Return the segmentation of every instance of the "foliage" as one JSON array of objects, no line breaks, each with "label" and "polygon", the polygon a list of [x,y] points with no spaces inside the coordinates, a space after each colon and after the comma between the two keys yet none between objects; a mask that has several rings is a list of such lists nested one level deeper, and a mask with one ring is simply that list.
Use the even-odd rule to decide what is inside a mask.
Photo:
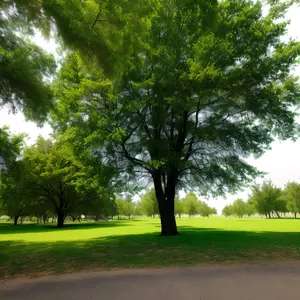
[{"label": "foliage", "polygon": [[270,181],[266,181],[268,182],[265,182],[261,185],[256,185],[252,187],[252,194],[250,197],[250,203],[254,203],[253,204],[258,213],[266,216],[267,217],[271,218],[271,213],[274,211],[278,213],[280,211],[279,208],[283,209],[282,206],[279,201],[281,196],[281,192],[280,188],[278,188]]},{"label": "foliage", "polygon": [[287,183],[283,191],[282,196],[283,199],[281,201],[287,200],[287,210],[292,213],[294,214],[295,218],[297,217],[297,213],[300,213],[300,184],[295,182],[291,182]]},{"label": "foliage", "polygon": [[147,216],[150,217],[155,217],[153,216],[159,215],[159,210],[157,201],[155,193],[155,191],[152,187],[152,189],[146,191],[146,193],[142,195],[139,203],[142,214]]},{"label": "foliage", "polygon": [[9,127],[5,126],[1,128],[0,129],[0,175],[2,170],[4,171],[8,169],[13,165],[16,160],[20,155],[23,145],[24,147],[24,142],[25,134],[12,135],[9,130]]},{"label": "foliage", "polygon": [[222,215],[224,215],[226,217],[232,216],[233,214],[233,209],[232,205],[226,205],[222,210]]},{"label": "foliage", "polygon": [[26,190],[26,178],[27,176],[23,161],[17,161],[11,168],[4,173],[1,174],[0,185],[0,199],[2,203],[2,207],[4,214],[9,216],[13,220],[15,225],[18,223],[19,218],[28,215],[29,209],[29,196]]},{"label": "foliage", "polygon": [[135,205],[131,198],[131,197],[126,196],[128,197],[122,198],[120,198],[116,199],[116,210],[118,217],[119,220],[120,218],[120,216],[126,216],[130,219],[131,216],[134,215],[135,209]]},{"label": "foliage", "polygon": [[232,205],[232,210],[233,214],[241,218],[247,213],[247,207],[245,202],[241,199],[238,199],[234,201]]},{"label": "foliage", "polygon": [[93,0],[88,1],[68,0],[30,0],[26,1],[12,0],[7,0],[0,4],[1,10],[5,11],[8,18],[8,23],[13,24],[14,29],[21,29],[28,34],[38,30],[47,38],[52,34],[61,42],[63,47],[72,50],[76,49],[90,64],[97,64],[101,66],[109,76],[116,76],[124,67],[123,61],[128,58],[131,54],[139,50],[144,43],[143,38],[148,32],[150,25],[150,21],[153,16],[154,8],[158,6],[159,1],[155,0],[149,0],[129,2],[125,0],[117,1],[101,0],[103,1]]},{"label": "foliage", "polygon": [[[174,212],[176,216],[177,214],[180,219],[181,216],[184,212],[184,205],[182,200],[180,199],[176,199],[175,197],[175,201]],[[157,204],[157,201],[156,202]]]},{"label": "foliage", "polygon": [[38,121],[44,121],[52,105],[52,94],[49,83],[45,79],[49,79],[54,73],[56,69],[56,65],[53,55],[47,54],[41,48],[34,44],[29,42],[23,33],[24,29],[27,25],[25,20],[19,17],[13,6],[12,1],[1,1],[0,6],[1,11],[0,20],[0,60],[1,64],[0,71],[0,107],[9,106],[13,112],[20,109],[28,119],[32,119]]},{"label": "foliage", "polygon": [[255,214],[256,212],[254,205],[249,201],[247,201],[246,204],[246,213],[248,217],[249,217]]},{"label": "foliage", "polygon": [[[138,47],[122,62],[121,75],[110,81],[99,68],[84,64],[78,55],[70,54],[62,68],[55,90],[58,106],[55,116],[55,124],[63,131],[73,126],[86,128],[88,144],[102,149],[101,154],[108,161],[116,163],[121,172],[135,177],[148,175],[153,181],[160,210],[163,235],[177,235],[174,213],[174,200],[177,188],[184,184],[187,189],[197,188],[202,193],[222,194],[228,191],[235,191],[258,174],[257,170],[243,159],[252,154],[259,156],[267,149],[275,136],[284,139],[295,135],[294,114],[292,108],[299,99],[299,86],[296,78],[290,75],[290,69],[296,64],[300,48],[299,43],[292,40],[283,43],[281,36],[285,34],[287,23],[280,20],[290,6],[288,2],[273,2],[269,14],[263,15],[261,1],[189,1],[161,0],[151,7],[153,13],[146,23],[143,39],[137,39]],[[85,6],[77,4],[73,9],[70,5],[61,2],[60,11],[65,17],[75,11],[81,13]],[[70,33],[79,49],[83,46],[82,34],[77,38]],[[98,50],[98,38],[89,42],[89,48]]]},{"label": "foliage", "polygon": [[182,201],[183,203],[184,213],[188,215],[189,215],[189,217],[193,216],[197,214],[198,214],[199,208],[199,201],[195,193],[191,192],[186,195],[186,196]]},{"label": "foliage", "polygon": [[208,217],[211,215],[216,215],[217,213],[216,209],[215,208],[211,208],[208,204],[203,201],[199,201],[198,213],[201,215],[199,216]]},{"label": "foliage", "polygon": [[79,160],[75,157],[70,144],[60,141],[55,142],[39,137],[37,141],[33,146],[27,147],[24,151],[24,160],[28,167],[28,191],[33,196],[38,195],[48,202],[51,206],[52,211],[57,214],[59,227],[63,226],[64,221],[68,214],[72,212],[76,207],[80,205],[83,199],[76,190],[76,185],[78,181],[84,174],[83,166]]}]

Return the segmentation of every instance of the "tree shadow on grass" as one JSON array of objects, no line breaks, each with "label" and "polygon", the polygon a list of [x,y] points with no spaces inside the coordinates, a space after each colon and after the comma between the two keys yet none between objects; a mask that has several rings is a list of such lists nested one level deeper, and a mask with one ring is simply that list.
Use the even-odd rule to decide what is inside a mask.
[{"label": "tree shadow on grass", "polygon": [[48,232],[56,231],[75,230],[83,230],[101,228],[107,228],[123,226],[129,226],[128,219],[123,221],[94,222],[88,223],[83,222],[81,223],[67,223],[61,228],[56,227],[56,224],[52,223],[40,224],[24,224],[14,225],[10,223],[0,223],[0,235],[3,234],[35,233]]},{"label": "tree shadow on grass", "polygon": [[141,234],[107,236],[93,239],[62,242],[39,243],[39,242],[30,243],[22,241],[0,241],[0,276],[34,274],[43,272],[52,273],[60,273],[90,269],[113,268],[123,268],[153,266],[186,265],[204,263],[212,263],[229,262],[233,263],[246,262],[260,262],[282,260],[300,259],[300,234],[295,232],[266,232],[230,231],[208,228],[196,228],[184,226],[180,227],[181,236],[173,237],[160,237],[157,232]]}]

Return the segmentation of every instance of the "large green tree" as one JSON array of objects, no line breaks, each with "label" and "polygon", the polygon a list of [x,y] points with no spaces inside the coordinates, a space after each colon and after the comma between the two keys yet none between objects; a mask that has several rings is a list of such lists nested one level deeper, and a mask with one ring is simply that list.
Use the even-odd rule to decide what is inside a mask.
[{"label": "large green tree", "polygon": [[289,2],[272,2],[268,13],[263,15],[261,1],[232,1],[160,0],[153,8],[155,12],[148,20],[147,34],[143,34],[143,41],[124,63],[119,78],[112,81],[107,79],[99,68],[85,65],[77,55],[70,55],[63,66],[56,86],[57,110],[55,116],[56,124],[62,131],[73,126],[86,126],[89,144],[102,149],[100,155],[106,161],[114,161],[120,168],[121,172],[135,176],[146,175],[153,180],[161,218],[162,235],[178,235],[174,213],[174,202],[176,191],[183,184],[188,189],[195,188],[204,193],[220,194],[238,189],[258,174],[257,170],[244,160],[250,155],[261,156],[276,136],[283,139],[293,137],[295,133],[294,113],[292,109],[299,99],[299,86],[296,78],[290,74],[290,69],[296,64],[300,49],[299,43],[292,40],[283,43],[281,37],[286,33],[287,23],[281,20],[289,6]]}]

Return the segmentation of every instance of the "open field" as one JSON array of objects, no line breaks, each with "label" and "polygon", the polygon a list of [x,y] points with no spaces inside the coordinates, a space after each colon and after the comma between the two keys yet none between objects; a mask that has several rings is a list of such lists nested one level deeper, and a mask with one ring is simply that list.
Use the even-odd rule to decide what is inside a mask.
[{"label": "open field", "polygon": [[290,219],[262,219],[258,218],[240,219],[228,219],[221,217],[206,218],[178,219],[178,224],[181,235],[176,237],[159,237],[159,219],[137,219],[96,223],[68,224],[64,229],[58,229],[48,224],[44,225],[36,225],[32,224],[14,226],[6,222],[0,222],[0,277],[27,275],[51,274],[78,271],[88,269],[143,267],[148,266],[154,267],[161,266],[182,265],[204,263],[229,263],[277,261],[300,259],[300,220]]}]

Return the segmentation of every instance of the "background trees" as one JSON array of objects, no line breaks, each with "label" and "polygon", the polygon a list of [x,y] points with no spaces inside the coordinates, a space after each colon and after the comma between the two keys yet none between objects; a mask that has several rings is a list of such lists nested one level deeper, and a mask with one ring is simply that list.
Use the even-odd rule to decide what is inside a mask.
[{"label": "background trees", "polygon": [[295,218],[297,217],[297,213],[299,213],[300,211],[300,184],[295,182],[290,182],[288,183],[287,183],[282,193],[282,198],[281,202],[287,201],[286,210],[294,214]]},{"label": "background trees", "polygon": [[143,214],[149,217],[153,217],[159,214],[158,204],[157,201],[155,193],[155,191],[153,188],[149,190],[144,194],[142,195],[140,201],[140,207],[142,214]]},{"label": "background trees", "polygon": [[232,216],[233,214],[232,205],[226,205],[222,210],[222,215],[224,215],[226,217]]},{"label": "background trees", "polygon": [[175,199],[175,206],[174,211],[175,215],[177,215],[180,219],[181,217],[181,216],[184,212],[184,208],[183,204],[184,205],[182,200],[180,199]]},{"label": "background trees", "polygon": [[52,210],[57,216],[57,226],[62,227],[67,216],[69,214],[80,205],[83,200],[80,195],[76,190],[76,181],[84,174],[83,165],[75,157],[72,150],[72,146],[66,142],[58,141],[55,143],[50,140],[39,138],[34,146],[32,146],[25,149],[24,154],[24,160],[28,167],[28,190],[32,196],[39,195],[52,206]]},{"label": "background trees", "polygon": [[239,217],[240,218],[241,218],[247,213],[247,209],[246,204],[242,199],[238,199],[234,201],[232,205],[232,210],[233,214]]},{"label": "background trees", "polygon": [[253,186],[252,191],[252,195],[250,196],[250,200],[253,204],[258,213],[266,216],[267,217],[271,218],[271,214],[274,210],[278,216],[278,213],[282,207],[282,204],[280,200],[281,192],[280,188],[278,188],[271,183],[273,182],[268,181],[266,182],[265,182],[261,185],[257,185]]},{"label": "background trees", "polygon": [[190,217],[195,215],[198,213],[199,207],[199,202],[195,193],[191,192],[186,195],[187,196],[183,199],[183,203],[184,213],[186,214]]},{"label": "background trees", "polygon": [[13,167],[6,171],[4,175],[2,172],[0,187],[0,197],[4,214],[9,216],[13,221],[15,225],[18,223],[19,219],[30,214],[29,209],[30,205],[28,193],[26,189],[26,176],[28,176],[24,167],[24,163],[21,161],[19,161],[14,163]]}]

